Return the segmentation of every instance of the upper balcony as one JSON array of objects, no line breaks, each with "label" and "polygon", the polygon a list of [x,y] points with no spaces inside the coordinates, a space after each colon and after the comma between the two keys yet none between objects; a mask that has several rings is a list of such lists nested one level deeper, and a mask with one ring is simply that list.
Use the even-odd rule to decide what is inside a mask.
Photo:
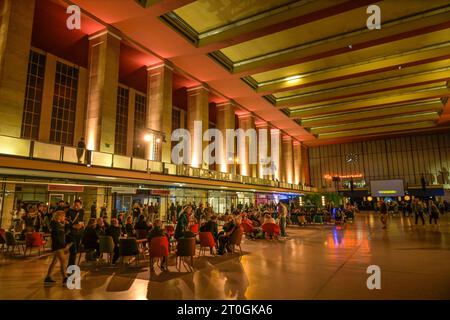
[{"label": "upper balcony", "polygon": [[0,138],[0,156],[3,155],[24,158],[31,160],[42,160],[52,162],[68,164],[79,165],[84,167],[118,169],[133,172],[145,173],[163,175],[168,177],[173,176],[201,179],[212,181],[243,184],[251,186],[277,189],[281,189],[285,192],[301,193],[302,192],[316,192],[317,190],[311,187],[259,178],[192,167],[187,165],[177,165],[169,163],[160,162],[95,151],[88,151],[88,156],[83,156],[81,164],[78,160],[77,153],[77,148],[69,146],[65,146],[1,135]]}]

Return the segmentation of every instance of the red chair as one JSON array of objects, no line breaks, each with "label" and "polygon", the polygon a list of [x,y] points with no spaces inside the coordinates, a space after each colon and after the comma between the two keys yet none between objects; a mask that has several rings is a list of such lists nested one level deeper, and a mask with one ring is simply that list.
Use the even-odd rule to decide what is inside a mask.
[{"label": "red chair", "polygon": [[206,248],[208,248],[214,252],[214,250],[216,247],[216,242],[211,232],[201,232],[199,233],[200,245],[200,250],[199,255],[200,257],[202,253],[202,251],[205,256],[206,254]]},{"label": "red chair", "polygon": [[165,230],[169,237],[170,239],[173,235],[174,233],[174,229],[175,230],[173,225],[166,225],[165,228]]},{"label": "red chair", "polygon": [[38,248],[38,252],[40,256],[41,252],[41,247],[44,251],[44,249],[46,242],[43,238],[42,234],[38,232],[29,232],[31,233],[26,233],[25,238],[25,243],[26,247],[24,253],[25,257],[26,256],[26,252],[29,247],[30,251],[30,256],[32,248]]},{"label": "red chair", "polygon": [[235,247],[237,246],[238,247],[240,251],[240,255],[242,255],[242,250],[241,246],[242,236],[244,232],[243,228],[241,227],[239,227],[230,235],[229,240],[229,245],[231,245],[232,249],[232,253],[236,252],[235,251]]},{"label": "red chair", "polygon": [[154,258],[166,258],[166,262],[169,254],[169,242],[167,238],[168,237],[163,236],[161,237],[156,237],[152,238],[149,247],[150,265],[150,269],[153,270]]},{"label": "red chair", "polygon": [[265,223],[267,224],[263,224],[262,229],[265,234],[266,238],[267,239],[271,239],[275,238],[277,239],[280,233],[280,229],[278,225],[274,223]]},{"label": "red chair", "polygon": [[254,228],[251,224],[246,221],[241,224],[242,226],[242,228],[245,234],[248,234],[253,232]]},{"label": "red chair", "polygon": [[189,227],[189,228],[192,233],[197,234],[199,233],[199,224],[194,224]]}]

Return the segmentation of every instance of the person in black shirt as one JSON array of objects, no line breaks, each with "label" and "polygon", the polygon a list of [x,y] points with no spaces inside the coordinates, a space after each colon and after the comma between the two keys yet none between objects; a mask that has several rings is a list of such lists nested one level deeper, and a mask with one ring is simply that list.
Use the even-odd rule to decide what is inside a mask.
[{"label": "person in black shirt", "polygon": [[56,282],[51,277],[52,273],[58,259],[60,266],[60,271],[63,278],[63,285],[67,279],[65,269],[65,250],[66,246],[65,223],[65,215],[64,211],[57,211],[54,218],[51,222],[51,238],[52,250],[54,254],[53,258],[48,270],[44,283],[52,283]]},{"label": "person in black shirt", "polygon": [[149,229],[149,225],[148,227],[146,220],[145,222],[145,217],[142,213],[139,217],[139,218],[134,227],[135,230],[143,230],[148,231]]},{"label": "person in black shirt", "polygon": [[95,250],[95,256],[98,257],[99,247],[99,237],[96,230],[97,224],[96,219],[90,219],[88,225],[83,234],[82,242],[85,249],[89,251],[91,250]]},{"label": "person in black shirt", "polygon": [[69,242],[73,243],[70,249],[70,253],[68,265],[76,265],[76,256],[79,250],[83,233],[84,225],[84,211],[82,208],[82,202],[80,199],[76,199],[74,202],[73,208],[69,209],[67,213],[66,218],[68,220],[69,230]]},{"label": "person in black shirt", "polygon": [[97,221],[96,232],[98,236],[104,236],[107,228],[108,228],[108,226],[103,219],[104,218],[98,218]]},{"label": "person in black shirt", "polygon": [[113,260],[112,263],[115,264],[119,257],[119,241],[121,234],[121,228],[119,222],[117,218],[113,218],[111,221],[111,225],[106,229],[106,236],[111,236],[115,245],[114,250]]},{"label": "person in black shirt", "polygon": [[138,218],[141,214],[141,209],[139,205],[139,203],[135,202],[132,211],[133,220],[134,224],[138,219]]},{"label": "person in black shirt", "polygon": [[200,229],[201,232],[211,232],[215,240],[217,241],[218,237],[218,232],[217,217],[214,215],[209,218],[211,219],[207,221]]},{"label": "person in black shirt", "polygon": [[79,143],[78,141],[77,149],[77,153],[78,163],[83,163],[82,158],[83,157],[86,146],[85,142],[83,137],[81,137]]},{"label": "person in black shirt", "polygon": [[96,218],[97,216],[97,209],[96,202],[94,202],[91,207],[90,210],[90,217],[92,218]]},{"label": "person in black shirt", "polygon": [[136,233],[134,229],[132,221],[132,217],[130,216],[128,216],[126,220],[125,228],[125,232],[127,235],[127,237],[135,237],[136,235]]}]

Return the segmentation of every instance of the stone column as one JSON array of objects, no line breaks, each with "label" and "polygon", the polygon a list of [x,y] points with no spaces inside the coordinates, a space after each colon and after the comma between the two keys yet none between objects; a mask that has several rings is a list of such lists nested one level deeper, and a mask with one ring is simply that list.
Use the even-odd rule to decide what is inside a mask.
[{"label": "stone column", "polygon": [[45,69],[43,91],[42,98],[40,119],[39,132],[38,140],[45,142],[49,142],[50,137],[51,121],[53,106],[53,101],[55,81],[57,58],[53,55],[49,53],[46,54]]},{"label": "stone column", "polygon": [[269,123],[259,123],[255,125],[257,131],[258,137],[258,163],[257,168],[258,178],[263,179],[271,179],[273,174],[270,174],[270,170],[271,164],[270,165],[271,157],[271,129]]},{"label": "stone column", "polygon": [[293,167],[293,156],[292,137],[286,135],[282,137],[282,152],[281,156],[283,160],[283,172],[282,181],[289,183],[293,183],[294,178]]},{"label": "stone column", "polygon": [[301,143],[298,141],[294,141],[293,144],[293,151],[294,171],[294,184],[301,184]]},{"label": "stone column", "polygon": [[[163,64],[147,67],[147,126],[150,130],[149,134],[152,138],[146,148],[146,158],[152,160],[161,160],[162,162],[171,163],[171,144],[172,122],[172,87],[173,69],[167,64]],[[160,138],[161,148],[161,154],[158,159],[153,157],[154,151],[153,139],[157,139]],[[164,142],[160,134],[165,134],[165,142]]]},{"label": "stone column", "polygon": [[35,0],[2,0],[0,3],[0,106],[0,135],[5,135],[17,137],[21,137],[21,130],[26,86],[28,62],[31,42],[33,24]]},{"label": "stone column", "polygon": [[[189,88],[187,91],[188,98],[187,113],[187,128],[190,132],[192,144],[191,147],[191,155],[190,162],[192,167],[208,169],[210,166],[203,161],[203,151],[208,144],[208,142],[203,140],[203,134],[209,127],[209,90],[204,86],[199,86],[197,87]],[[195,132],[195,122],[202,124],[201,132]]]},{"label": "stone column", "polygon": [[93,35],[89,38],[89,78],[88,101],[86,120],[86,140],[87,148],[91,150],[97,150],[101,152],[114,153],[115,139],[115,131],[119,66],[120,46],[121,38],[117,35],[108,30],[105,30]]},{"label": "stone column", "polygon": [[[223,149],[221,163],[216,165],[216,169],[217,171],[229,173],[233,171],[231,166],[234,166],[234,160],[235,156],[234,153],[235,152],[231,153],[231,146],[233,146],[233,150],[234,152],[234,141],[228,141],[229,147],[227,150],[226,130],[229,129],[235,130],[235,106],[232,102],[228,101],[216,105],[216,128],[221,131],[223,138]],[[228,163],[233,163],[233,164],[226,164]],[[229,153],[226,151],[229,150]]]},{"label": "stone column", "polygon": [[257,162],[258,158],[257,153],[257,135],[255,129],[255,122],[253,114],[248,114],[244,115],[240,115],[238,119],[239,123],[239,129],[243,129],[245,136],[245,143],[240,143],[238,138],[238,150],[239,164],[240,174],[244,176],[257,177]]},{"label": "stone column", "polygon": [[281,181],[281,167],[280,169],[281,161],[281,156],[282,152],[281,147],[281,133],[279,129],[272,129],[270,130],[271,136],[271,158],[273,170],[273,180]]}]

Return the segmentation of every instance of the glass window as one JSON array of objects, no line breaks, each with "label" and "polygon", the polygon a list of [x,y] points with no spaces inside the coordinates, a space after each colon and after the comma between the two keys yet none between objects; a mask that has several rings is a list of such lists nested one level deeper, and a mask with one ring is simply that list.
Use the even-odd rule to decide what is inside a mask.
[{"label": "glass window", "polygon": [[23,138],[37,140],[38,138],[40,120],[42,99],[44,80],[45,66],[46,56],[31,50],[28,65],[26,89],[22,122],[21,137]]}]

